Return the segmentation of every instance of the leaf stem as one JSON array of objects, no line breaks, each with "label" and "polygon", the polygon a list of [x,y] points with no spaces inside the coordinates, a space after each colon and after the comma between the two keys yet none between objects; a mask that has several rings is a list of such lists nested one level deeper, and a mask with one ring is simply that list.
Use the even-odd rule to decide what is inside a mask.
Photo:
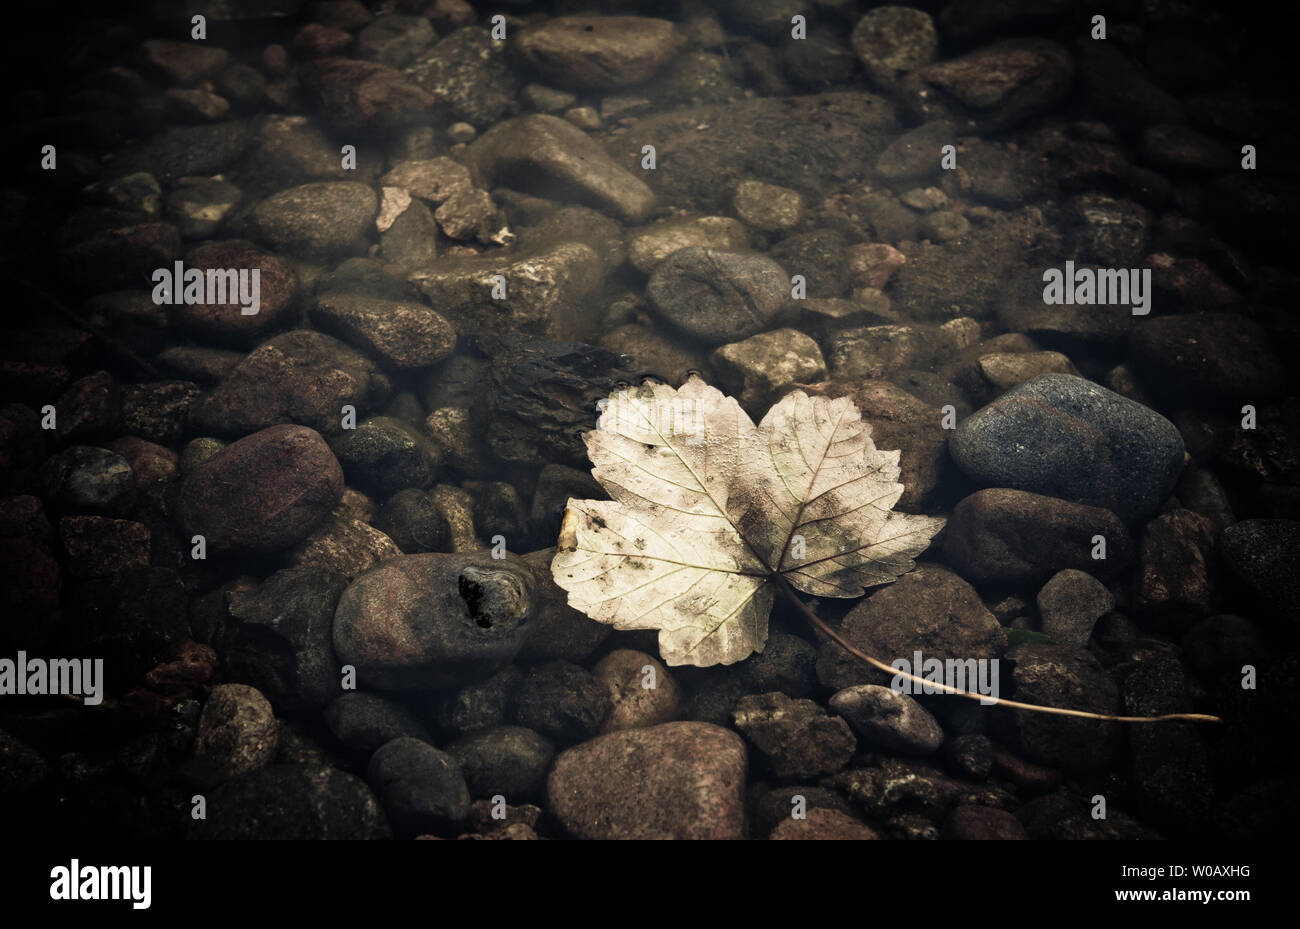
[{"label": "leaf stem", "polygon": [[785,595],[815,628],[822,632],[848,653],[885,673],[905,678],[913,682],[954,695],[976,700],[988,705],[998,705],[1026,711],[1122,723],[1148,723],[1170,721],[1211,722],[1216,723],[1223,722],[1220,717],[1206,714],[1184,713],[1155,716],[1122,716],[1031,704],[968,692],[941,683],[930,681],[887,665],[883,662],[866,654],[849,643],[816,614],[796,593],[787,579],[777,573],[774,577]]}]

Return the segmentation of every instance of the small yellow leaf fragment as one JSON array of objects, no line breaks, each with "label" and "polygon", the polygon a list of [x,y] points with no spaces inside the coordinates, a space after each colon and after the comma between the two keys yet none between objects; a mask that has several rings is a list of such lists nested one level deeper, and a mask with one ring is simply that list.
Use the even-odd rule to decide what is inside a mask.
[{"label": "small yellow leaf fragment", "polygon": [[577,530],[581,514],[571,507],[566,506],[557,543],[557,552],[571,552],[577,549]]}]

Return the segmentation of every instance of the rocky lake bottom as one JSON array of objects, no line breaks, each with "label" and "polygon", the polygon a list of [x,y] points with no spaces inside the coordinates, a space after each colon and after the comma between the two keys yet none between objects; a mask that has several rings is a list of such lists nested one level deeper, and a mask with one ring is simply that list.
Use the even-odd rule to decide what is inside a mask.
[{"label": "rocky lake bottom", "polygon": [[[158,0],[121,15],[84,3],[9,35],[5,171],[0,177],[0,553],[0,819],[76,835],[143,838],[1256,839],[1289,835],[1296,824],[1297,623],[1300,619],[1300,339],[1289,227],[1297,218],[1300,141],[1284,43],[1257,13],[1205,3],[934,0],[903,8],[844,0],[677,2]],[[775,597],[761,648],[732,663],[676,664],[655,627],[615,629],[586,615],[553,570],[568,500],[608,500],[587,448],[611,395],[685,385],[693,374],[733,399],[754,423],[796,389],[815,410],[857,408],[878,450],[899,452],[893,511],[943,529],[887,583],[801,599],[849,645],[885,662],[931,658],[992,670],[1001,698],[1110,716],[1214,715],[1220,722],[1129,723],[1034,713],[901,688],[817,629],[789,599]]]}]

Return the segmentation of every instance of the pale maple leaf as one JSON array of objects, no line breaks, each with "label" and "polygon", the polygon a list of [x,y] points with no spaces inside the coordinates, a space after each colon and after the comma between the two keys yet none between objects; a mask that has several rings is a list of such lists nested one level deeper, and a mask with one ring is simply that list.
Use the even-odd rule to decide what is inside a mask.
[{"label": "pale maple leaf", "polygon": [[943,519],[891,512],[905,487],[897,482],[899,451],[879,451],[851,399],[812,397],[799,390],[787,395],[755,426],[736,401],[693,376],[679,390],[659,383],[621,390],[609,398],[595,429],[584,436],[594,475],[613,500],[569,500],[551,572],[572,607],[620,630],[657,629],[661,656],[670,665],[733,664],[764,648],[775,588],[783,583],[812,596],[853,598],[908,571],[944,523]]}]

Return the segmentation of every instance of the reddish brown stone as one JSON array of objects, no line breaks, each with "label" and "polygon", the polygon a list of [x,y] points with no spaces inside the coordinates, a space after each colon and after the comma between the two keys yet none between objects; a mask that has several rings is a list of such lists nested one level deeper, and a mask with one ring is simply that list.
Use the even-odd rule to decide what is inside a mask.
[{"label": "reddish brown stone", "polygon": [[808,811],[805,819],[785,819],[774,828],[769,838],[773,840],[875,840],[880,838],[879,834],[864,823],[836,810],[824,808],[815,808]]},{"label": "reddish brown stone", "polygon": [[75,577],[108,577],[136,569],[148,568],[150,561],[151,532],[145,525],[134,521],[93,516],[68,516],[59,521],[59,533],[68,557],[69,572]]},{"label": "reddish brown stone", "polygon": [[[206,271],[210,269],[259,270],[259,312],[254,315],[243,315],[237,281],[232,293],[228,288],[225,303],[177,304],[171,307],[177,322],[196,335],[226,341],[252,339],[281,323],[292,306],[297,289],[297,277],[289,264],[282,259],[247,242],[232,241],[216,243],[205,243],[191,250],[184,258],[184,267]],[[207,288],[205,276],[205,298]]]},{"label": "reddish brown stone", "polygon": [[180,521],[187,534],[204,535],[209,553],[265,553],[279,551],[301,540],[320,524],[340,501],[343,491],[342,468],[318,432],[302,426],[284,425],[270,427],[238,441],[212,456],[183,481],[178,507]]},{"label": "reddish brown stone", "polygon": [[178,456],[174,451],[156,443],[133,436],[126,436],[109,443],[108,447],[126,459],[130,464],[136,483],[137,488],[143,490],[155,482],[173,477],[178,473]]},{"label": "reddish brown stone", "polygon": [[608,734],[569,749],[556,758],[546,786],[550,808],[570,835],[590,839],[737,839],[742,837],[747,763],[745,744],[734,732],[703,722],[675,722],[649,728]]}]

